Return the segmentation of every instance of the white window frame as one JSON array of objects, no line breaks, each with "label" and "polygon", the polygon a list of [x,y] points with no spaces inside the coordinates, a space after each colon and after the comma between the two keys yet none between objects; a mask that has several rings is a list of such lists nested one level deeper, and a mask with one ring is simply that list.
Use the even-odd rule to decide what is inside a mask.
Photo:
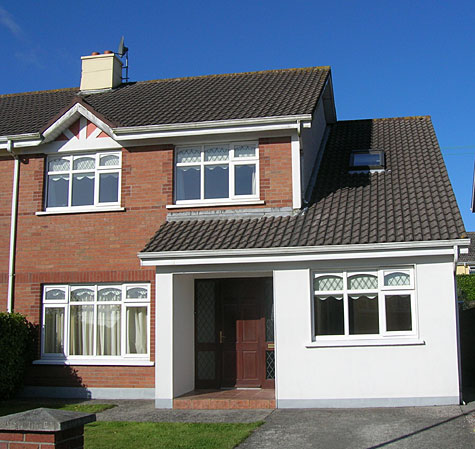
[{"label": "white window frame", "polygon": [[[45,361],[63,361],[93,364],[101,364],[101,362],[124,362],[124,364],[150,360],[151,302],[150,291],[150,283],[108,283],[86,284],[77,283],[73,284],[52,284],[44,285],[42,291],[42,319],[41,342],[41,359]],[[120,355],[96,355],[97,349],[97,313],[98,305],[121,305],[121,348]],[[94,309],[93,338],[93,355],[70,355],[70,305],[92,305]],[[145,354],[127,354],[126,349],[127,330],[126,325],[126,313],[128,308],[147,307],[147,350]],[[64,353],[45,353],[45,317],[47,308],[60,308],[64,309],[63,347]],[[113,287],[121,289],[121,301],[98,301],[98,289]],[[94,292],[94,301],[71,301],[71,291],[76,288],[91,288]],[[148,298],[126,299],[126,293],[128,288],[140,287],[146,289]],[[51,289],[60,289],[65,291],[65,300],[46,300],[46,292]]]},{"label": "white window frame", "polygon": [[[311,303],[312,323],[312,341],[316,342],[349,341],[347,342],[366,340],[370,341],[381,340],[387,340],[395,338],[408,338],[415,339],[418,335],[417,304],[415,286],[415,272],[414,267],[403,266],[405,267],[387,267],[375,269],[362,270],[316,271],[311,272],[311,285],[312,299]],[[353,294],[378,294],[378,302],[379,334],[356,334],[350,335],[349,330],[349,310],[348,297]],[[316,335],[315,320],[315,297],[337,295],[343,296],[343,303],[344,335]],[[386,296],[393,295],[409,295],[411,303],[411,325],[412,329],[407,331],[388,331],[386,319]],[[350,290],[348,287],[348,281],[349,277],[355,275],[372,275],[377,277],[378,281],[378,285],[377,289],[358,289]],[[314,286],[314,280],[324,276],[338,276],[343,278],[343,289],[331,291],[315,291]],[[384,275],[391,272],[401,272],[409,274],[411,283],[407,286],[384,286]]]},{"label": "white window frame", "polygon": [[[226,203],[242,203],[259,200],[260,196],[260,171],[259,150],[258,141],[245,142],[221,142],[214,144],[210,143],[195,145],[189,145],[176,147],[175,151],[174,168],[175,175],[174,192],[175,205],[200,205]],[[205,167],[212,165],[228,165],[229,174],[228,197],[204,199],[205,175]],[[177,167],[197,167],[200,166],[200,199],[190,200],[177,200]],[[235,195],[235,167],[240,165],[255,165],[255,194],[247,195]],[[209,147],[217,147],[221,146],[229,148],[229,157],[227,161],[205,161],[205,150]],[[180,151],[189,149],[200,150],[201,157],[199,162],[178,162],[178,155]],[[234,155],[234,148],[241,145],[246,146],[253,146],[255,149],[255,155],[250,157],[240,157],[236,158]]]},{"label": "white window frame", "polygon": [[[84,152],[78,152],[65,154],[57,153],[47,156],[45,171],[45,187],[44,210],[47,212],[64,212],[71,211],[78,212],[107,209],[116,209],[120,207],[121,201],[122,167],[122,155],[121,151],[116,151]],[[72,197],[73,175],[84,173],[91,173],[94,172],[94,203],[90,205],[72,206]],[[48,200],[49,176],[68,175],[69,179],[68,196],[68,206],[62,206],[48,207]],[[113,202],[100,202],[99,197],[100,175],[108,173],[118,173],[118,190],[117,201]],[[73,170],[73,164],[74,160],[83,157],[95,157],[95,169]],[[49,171],[49,162],[54,159],[65,159],[69,160],[69,170],[63,171]],[[100,166],[100,161],[101,157],[111,155],[118,156],[119,160],[118,164],[113,166]]]}]

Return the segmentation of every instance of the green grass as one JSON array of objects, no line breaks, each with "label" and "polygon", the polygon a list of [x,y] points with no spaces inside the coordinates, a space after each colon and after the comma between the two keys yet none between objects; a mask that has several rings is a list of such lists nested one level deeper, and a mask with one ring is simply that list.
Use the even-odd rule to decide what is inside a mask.
[{"label": "green grass", "polygon": [[142,423],[134,422],[95,422],[85,426],[85,449],[111,449],[131,447],[135,449],[159,449],[163,448],[172,449],[232,449],[248,437],[262,422],[233,424],[227,423],[154,423],[146,422]]},{"label": "green grass", "polygon": [[89,403],[71,403],[71,401],[55,401],[47,400],[43,401],[35,400],[37,401],[19,400],[9,400],[0,402],[0,416],[21,412],[41,407],[89,413],[98,413],[116,406],[113,404]]}]

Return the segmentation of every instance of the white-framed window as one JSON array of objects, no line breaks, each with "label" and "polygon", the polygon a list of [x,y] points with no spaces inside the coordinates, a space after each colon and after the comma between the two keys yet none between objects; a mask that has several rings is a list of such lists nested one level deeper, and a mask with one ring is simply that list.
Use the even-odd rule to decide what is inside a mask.
[{"label": "white-framed window", "polygon": [[313,273],[313,335],[316,340],[335,339],[346,339],[379,338],[416,335],[416,309],[414,287],[414,268],[406,267],[404,268],[387,268],[374,270]]},{"label": "white-framed window", "polygon": [[175,158],[175,204],[211,203],[223,201],[231,201],[254,200],[259,198],[259,150],[256,142],[245,142],[241,143],[230,143],[188,146],[177,148]]},{"label": "white-framed window", "polygon": [[116,207],[120,205],[121,170],[121,151],[106,152],[85,153],[70,155],[56,155],[48,156],[46,167],[46,184],[45,207],[47,211],[84,210],[99,208]]},{"label": "white-framed window", "polygon": [[44,285],[43,290],[42,339],[41,344],[42,358],[59,359],[119,359],[137,359],[148,360],[150,352],[150,284],[94,284]]},{"label": "white-framed window", "polygon": [[352,152],[350,156],[350,170],[362,171],[367,170],[383,170],[385,166],[385,156],[384,151],[380,150],[358,150]]}]

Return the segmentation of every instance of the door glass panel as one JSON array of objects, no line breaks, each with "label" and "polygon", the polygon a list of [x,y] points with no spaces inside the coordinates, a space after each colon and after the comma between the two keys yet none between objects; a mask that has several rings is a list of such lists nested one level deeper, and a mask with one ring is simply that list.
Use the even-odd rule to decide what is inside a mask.
[{"label": "door glass panel", "polygon": [[214,380],[216,375],[216,370],[215,351],[199,351],[197,354],[197,378],[200,380]]},{"label": "door glass panel", "polygon": [[275,379],[275,352],[273,351],[266,351],[266,379]]},{"label": "door glass panel", "polygon": [[215,281],[199,281],[196,286],[196,335],[198,343],[214,343],[216,338],[215,325]]}]

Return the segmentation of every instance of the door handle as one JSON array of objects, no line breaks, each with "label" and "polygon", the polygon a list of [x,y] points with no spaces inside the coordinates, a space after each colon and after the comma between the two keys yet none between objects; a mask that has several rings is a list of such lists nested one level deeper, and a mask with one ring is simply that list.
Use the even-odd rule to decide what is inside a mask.
[{"label": "door handle", "polygon": [[219,343],[222,344],[224,340],[225,337],[222,330],[220,330],[219,333]]}]

